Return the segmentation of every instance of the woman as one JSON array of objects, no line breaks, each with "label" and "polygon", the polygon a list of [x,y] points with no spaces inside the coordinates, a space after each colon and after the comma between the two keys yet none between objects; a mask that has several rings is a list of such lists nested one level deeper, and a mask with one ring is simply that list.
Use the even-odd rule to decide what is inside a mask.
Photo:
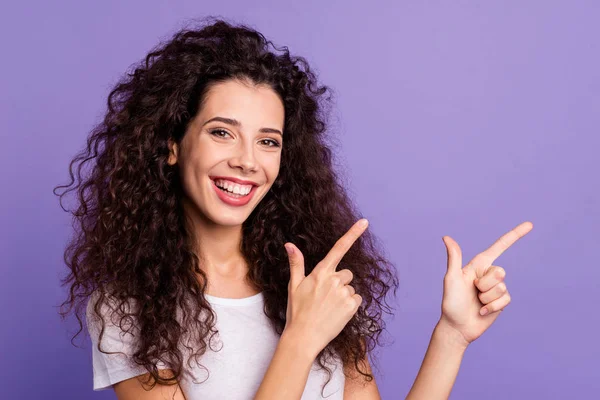
[{"label": "woman", "polygon": [[[393,266],[377,252],[371,234],[357,223],[358,216],[332,166],[332,153],[326,144],[323,99],[328,87],[318,85],[304,58],[290,56],[286,47],[279,56],[267,49],[270,42],[255,30],[218,20],[197,30],[182,30],[169,42],[147,55],[145,62],[110,92],[107,115],[88,140],[88,147],[70,163],[78,163],[78,185],[72,175],[67,191],[78,190],[80,205],[75,213],[80,229],[64,255],[71,272],[63,282],[71,287],[62,314],[75,310],[81,329],[83,308],[93,345],[94,389],[114,388],[119,399],[185,398],[189,399],[238,399],[339,398],[362,393],[378,396],[367,355],[375,346],[384,326],[382,315],[391,311],[385,297],[398,283]],[[94,160],[88,176],[82,177],[83,165]],[[294,251],[288,258],[285,243]]]},{"label": "woman", "polygon": [[[361,222],[332,166],[331,151],[326,143],[322,100],[328,87],[318,85],[304,58],[290,56],[286,47],[279,56],[267,49],[271,43],[254,30],[219,20],[200,29],[180,31],[172,40],[149,54],[141,65],[110,93],[106,117],[89,138],[87,148],[70,163],[71,182],[61,196],[76,189],[80,203],[75,213],[78,232],[64,254],[70,272],[64,281],[71,289],[60,313],[65,316],[74,310],[81,328],[84,311],[93,346],[94,390],[113,387],[119,399],[333,399],[379,399],[368,356],[384,328],[383,314],[391,311],[385,297],[399,286],[394,268],[377,250],[373,237]],[[460,246],[449,237],[443,237],[449,257],[442,301],[442,313],[408,400],[448,398],[466,347],[487,330],[510,301],[504,269],[491,263],[534,226],[524,221],[463,267]],[[89,161],[95,161],[86,177],[81,172]],[[77,162],[77,185],[71,171]]]}]

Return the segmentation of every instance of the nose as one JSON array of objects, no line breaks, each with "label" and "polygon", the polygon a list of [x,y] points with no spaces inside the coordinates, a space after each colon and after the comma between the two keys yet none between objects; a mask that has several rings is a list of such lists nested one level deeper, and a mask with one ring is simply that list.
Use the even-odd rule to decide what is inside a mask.
[{"label": "nose", "polygon": [[255,172],[257,169],[257,162],[255,157],[254,152],[253,144],[250,142],[245,145],[243,144],[239,146],[239,149],[237,154],[229,160],[230,167],[235,168],[241,168],[244,173]]}]

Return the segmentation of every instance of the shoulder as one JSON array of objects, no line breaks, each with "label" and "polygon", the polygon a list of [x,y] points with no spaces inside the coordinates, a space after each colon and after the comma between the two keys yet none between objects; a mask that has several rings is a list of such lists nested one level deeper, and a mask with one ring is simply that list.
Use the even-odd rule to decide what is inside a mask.
[{"label": "shoulder", "polygon": [[100,341],[102,343],[102,347],[106,346],[110,349],[117,347],[126,347],[129,351],[132,347],[139,330],[135,318],[135,302],[131,300],[119,300],[111,295],[97,290],[93,292],[88,301],[86,307],[86,319],[88,331],[93,344],[97,347]]},{"label": "shoulder", "polygon": [[86,307],[86,317],[88,321],[95,322],[102,319],[112,321],[115,316],[133,315],[136,310],[136,302],[131,298],[121,300],[116,297],[105,290],[97,289],[89,296]]},{"label": "shoulder", "polygon": [[[138,347],[139,341],[139,328],[135,322],[134,301],[120,301],[114,297],[96,291],[89,297],[86,309],[87,325],[92,345],[93,383],[94,390],[106,389],[121,382],[143,375],[148,372],[144,367],[134,362],[132,357]],[[164,364],[158,363],[158,368],[164,368]],[[129,387],[130,383],[124,386]]]}]

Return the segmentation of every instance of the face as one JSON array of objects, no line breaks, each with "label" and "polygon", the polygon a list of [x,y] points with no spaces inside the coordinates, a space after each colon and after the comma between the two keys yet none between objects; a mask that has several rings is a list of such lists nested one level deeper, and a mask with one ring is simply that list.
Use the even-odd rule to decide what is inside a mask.
[{"label": "face", "polygon": [[[168,161],[170,165],[178,164],[188,207],[209,223],[231,226],[242,224],[270,189],[279,172],[283,142],[284,106],[277,93],[267,86],[256,86],[252,84],[235,80],[215,84],[207,93],[204,105],[198,114],[191,121],[180,144],[170,143],[171,153]],[[250,194],[242,197],[222,191],[217,185],[245,194],[251,188]],[[253,182],[249,185],[240,185],[230,181],[234,179]]]}]

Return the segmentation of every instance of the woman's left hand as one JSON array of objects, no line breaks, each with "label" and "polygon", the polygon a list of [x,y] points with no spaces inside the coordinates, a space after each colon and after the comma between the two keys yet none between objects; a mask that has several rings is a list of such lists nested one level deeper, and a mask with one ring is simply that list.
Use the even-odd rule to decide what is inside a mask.
[{"label": "woman's left hand", "polygon": [[502,267],[491,265],[499,256],[519,239],[527,234],[534,227],[531,222],[527,221],[522,223],[504,235],[485,251],[477,255],[463,268],[461,248],[449,235],[442,238],[446,246],[448,258],[447,272],[444,278],[444,290],[442,302],[442,314],[439,323],[457,333],[466,346],[482,335],[491,325],[511,300],[505,281],[506,272]]}]

